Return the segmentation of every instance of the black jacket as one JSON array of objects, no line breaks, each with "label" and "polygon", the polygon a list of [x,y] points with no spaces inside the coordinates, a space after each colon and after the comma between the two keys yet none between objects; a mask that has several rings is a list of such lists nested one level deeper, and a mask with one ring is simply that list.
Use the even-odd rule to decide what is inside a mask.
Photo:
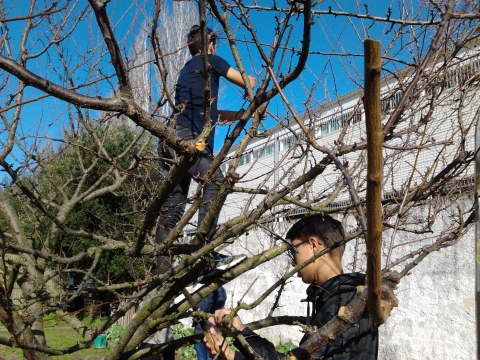
[{"label": "black jacket", "polygon": [[[365,284],[365,275],[357,273],[342,274],[329,280],[321,286],[310,285],[307,290],[308,311],[307,320],[311,326],[322,327],[338,313],[340,306],[348,304],[356,294],[357,286]],[[342,334],[328,343],[313,355],[313,359],[356,360],[369,360],[377,359],[378,347],[378,329],[367,312],[359,322]],[[246,327],[242,333],[252,348],[265,360],[281,359],[284,355],[276,352],[273,344],[253,332]],[[236,353],[235,360],[247,359],[251,358],[245,350],[236,341],[235,345],[242,351]],[[305,335],[300,344],[309,336]],[[311,315],[309,309],[313,309]]]}]

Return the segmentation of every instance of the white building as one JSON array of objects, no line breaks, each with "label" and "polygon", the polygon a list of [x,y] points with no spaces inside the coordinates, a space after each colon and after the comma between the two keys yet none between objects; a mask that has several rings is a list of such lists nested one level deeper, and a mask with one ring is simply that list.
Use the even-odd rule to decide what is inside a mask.
[{"label": "white building", "polygon": [[[426,72],[434,81],[426,79],[419,83],[408,101],[409,107],[401,114],[402,120],[384,146],[384,200],[392,200],[389,206],[401,206],[405,193],[425,184],[463,151],[475,151],[474,132],[479,103],[478,80],[480,72],[480,61],[475,50],[473,54],[466,53],[448,66],[439,66]],[[445,248],[430,255],[403,278],[396,293],[400,303],[381,330],[379,359],[475,359],[474,243],[472,230],[454,246]],[[242,178],[236,186],[260,190],[256,194],[236,193],[229,195],[220,218],[222,222],[253,209],[262,201],[265,192],[284,187],[290,180],[316,166],[325,155],[306,144],[305,137],[296,123],[291,119],[270,132],[251,141],[243,152],[237,152],[240,145],[235,146],[229,156],[230,161],[241,156],[236,171]],[[384,233],[384,265],[407,256],[413,251],[432,245],[439,236],[458,219],[459,209],[471,207],[471,199],[453,200],[450,195],[473,190],[474,170],[473,163],[463,169],[459,164],[458,176],[446,185],[438,188],[426,199],[414,209],[404,209],[412,232],[389,230]],[[320,145],[332,149],[340,140],[343,145],[355,146],[366,139],[364,110],[361,97],[363,89],[359,89],[303,114],[300,118]],[[351,210],[352,203],[340,172],[330,164],[323,173],[305,187],[295,190],[295,194],[319,210]],[[242,297],[244,302],[252,302],[288,268],[286,257],[265,264],[243,275],[228,285],[229,305],[235,305]],[[386,123],[402,99],[411,74],[405,71],[384,79],[382,87],[382,112]],[[340,157],[342,163],[347,165],[360,199],[364,200],[366,188],[366,151],[349,151]],[[304,296],[305,285],[298,280],[288,284],[273,315],[293,314],[304,315],[306,306],[298,303]],[[256,229],[237,241],[226,251],[257,253],[275,242],[262,229]],[[283,236],[291,224],[283,220],[288,209],[289,216],[307,211],[291,203],[276,206],[269,214],[271,229]],[[275,342],[298,341],[301,336],[299,327],[273,327],[260,332]],[[365,270],[361,239],[356,252],[354,242],[349,243],[344,258],[345,271]],[[262,305],[241,315],[246,322],[261,319],[267,315],[275,299],[271,295]],[[354,222],[351,216],[345,223],[348,231]],[[387,220],[395,227],[397,218]],[[225,171],[230,163],[226,163],[222,166]]]}]

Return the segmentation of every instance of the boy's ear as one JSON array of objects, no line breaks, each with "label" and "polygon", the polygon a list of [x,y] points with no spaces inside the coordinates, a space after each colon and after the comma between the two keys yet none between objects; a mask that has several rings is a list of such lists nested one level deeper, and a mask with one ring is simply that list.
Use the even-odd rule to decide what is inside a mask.
[{"label": "boy's ear", "polygon": [[311,244],[315,246],[313,247],[318,247],[319,249],[315,251],[320,251],[324,249],[325,248],[325,244],[324,243],[320,238],[313,236],[309,238],[310,245]]}]

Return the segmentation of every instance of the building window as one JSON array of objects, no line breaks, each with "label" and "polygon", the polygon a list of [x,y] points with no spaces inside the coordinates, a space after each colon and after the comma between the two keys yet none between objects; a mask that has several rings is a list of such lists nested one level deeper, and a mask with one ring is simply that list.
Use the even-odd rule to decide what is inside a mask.
[{"label": "building window", "polygon": [[426,91],[425,89],[427,95],[432,95],[434,88],[440,88],[442,85],[444,89],[448,89],[453,87],[460,86],[467,81],[480,72],[480,60],[476,60],[466,64],[462,66],[458,66],[448,71],[443,80],[441,77],[437,77],[432,80],[431,84],[427,86]]},{"label": "building window", "polygon": [[295,137],[293,136],[288,136],[290,137],[283,138],[280,142],[280,151],[286,150],[292,147],[295,142]]},{"label": "building window", "polygon": [[352,121],[352,123],[357,123],[361,121],[362,117],[361,113],[360,111],[356,111],[353,116]]},{"label": "building window", "polygon": [[336,115],[327,120],[320,124],[320,136],[324,136],[329,134],[335,131],[342,129],[349,119],[351,123],[356,123],[361,121],[361,113],[358,109],[354,109],[346,112],[342,112],[340,115]]},{"label": "building window", "polygon": [[328,122],[326,123],[324,123],[320,125],[321,129],[321,135],[324,136],[330,133],[330,127]]},{"label": "building window", "polygon": [[340,129],[339,119],[341,122],[342,120],[342,126],[343,128],[344,118],[343,120],[341,115],[341,119],[337,118],[332,119],[330,122],[330,131],[333,132],[339,129]]},{"label": "building window", "polygon": [[384,98],[381,101],[381,111],[385,113],[386,113],[392,110],[397,106],[404,94],[402,90],[399,90],[392,95]]},{"label": "building window", "polygon": [[[274,152],[274,144],[270,144],[265,147],[259,150],[257,150],[258,158],[263,158],[267,156],[272,155]],[[255,151],[254,152],[255,154]]]},{"label": "building window", "polygon": [[263,156],[269,156],[273,154],[274,152],[274,144],[271,144],[267,146],[265,150],[265,155]]}]

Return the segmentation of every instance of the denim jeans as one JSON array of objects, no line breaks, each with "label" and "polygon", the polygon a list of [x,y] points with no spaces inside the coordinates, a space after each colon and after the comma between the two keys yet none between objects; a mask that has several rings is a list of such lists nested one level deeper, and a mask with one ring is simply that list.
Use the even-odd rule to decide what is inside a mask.
[{"label": "denim jeans", "polygon": [[197,343],[193,345],[195,346],[194,347],[197,355],[197,359],[200,360],[210,360],[210,357],[208,353],[207,349],[204,343]]},{"label": "denim jeans", "polygon": [[[165,203],[162,208],[158,223],[156,238],[157,243],[163,243],[170,231],[180,220],[184,213],[187,202],[190,185],[192,179],[196,181],[205,175],[213,160],[213,144],[209,144],[206,148],[200,155],[195,164],[189,169],[188,173],[179,183],[174,189],[171,195]],[[204,219],[210,207],[212,199],[218,194],[219,188],[213,181],[207,183],[203,193],[203,204],[199,207],[198,216],[198,227]],[[192,130],[180,125],[176,125],[177,136],[186,140],[192,140],[197,138],[199,134]],[[171,159],[176,159],[176,154],[172,149],[164,147],[164,145],[161,141],[158,148],[159,156]],[[166,266],[164,257],[159,257],[157,260],[158,271],[163,272],[169,268],[162,270]],[[215,181],[223,181],[224,177],[220,169],[217,169],[214,176]],[[209,235],[214,234],[218,219],[215,220]]]}]

